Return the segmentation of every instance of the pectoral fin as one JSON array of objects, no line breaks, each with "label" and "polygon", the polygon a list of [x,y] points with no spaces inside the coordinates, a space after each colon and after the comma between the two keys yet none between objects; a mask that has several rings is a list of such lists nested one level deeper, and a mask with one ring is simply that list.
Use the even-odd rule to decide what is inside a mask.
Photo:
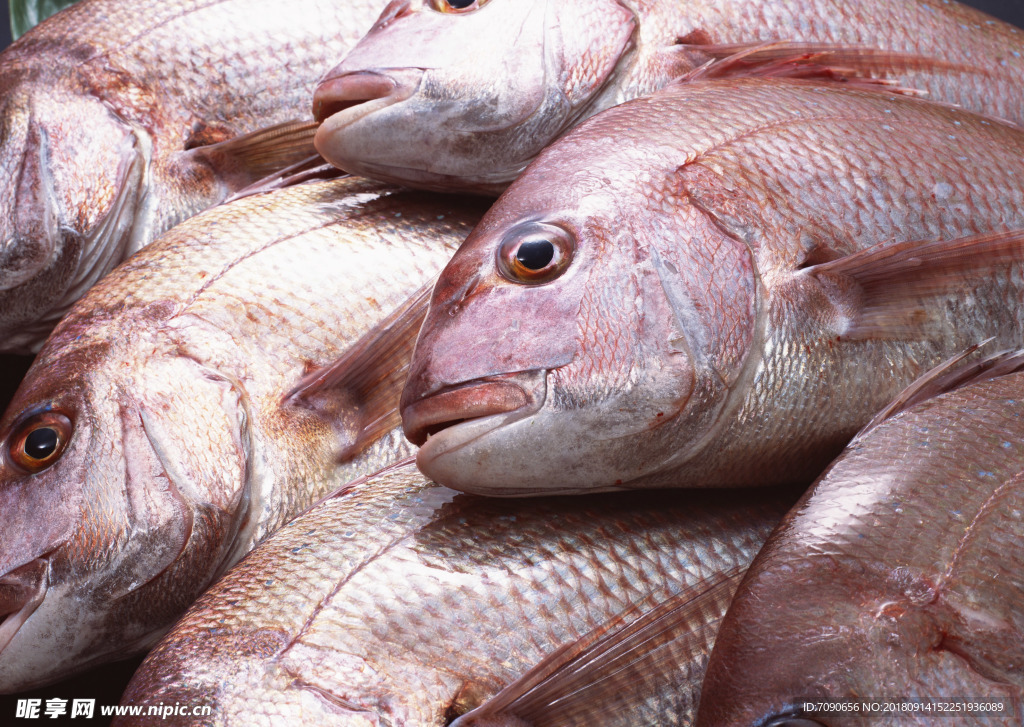
[{"label": "pectoral fin", "polygon": [[452,727],[503,725],[529,725],[533,727],[598,724],[611,713],[636,708],[656,692],[675,692],[677,700],[686,701],[685,687],[676,683],[686,674],[688,665],[709,653],[720,621],[728,607],[742,575],[741,569],[735,568],[716,577],[687,588],[658,605],[642,604],[631,607],[575,642],[562,646],[486,703],[453,722]]},{"label": "pectoral fin", "polygon": [[724,78],[761,77],[803,78],[856,84],[860,87],[877,89],[908,95],[923,95],[924,91],[898,87],[885,76],[918,72],[969,72],[970,68],[936,58],[863,46],[780,41],[740,44],[706,44],[682,41],[669,50],[688,59],[691,65],[696,58],[706,58],[705,63],[678,77],[676,83]]},{"label": "pectoral fin", "polygon": [[190,149],[186,153],[205,160],[216,170],[219,177],[233,190],[238,190],[284,169],[318,155],[313,145],[313,140],[318,124],[314,122],[291,121],[261,129],[220,142]]},{"label": "pectoral fin", "polygon": [[1010,275],[1006,269],[1024,266],[1024,230],[1016,230],[929,242],[910,241],[893,244],[884,243],[836,260],[806,268],[803,273],[814,277],[826,292],[846,322],[839,334],[844,339],[861,340],[871,338],[919,338],[930,334],[941,308],[938,299],[965,295],[965,291],[971,291],[987,278]]},{"label": "pectoral fin", "polygon": [[347,177],[348,173],[327,162],[318,154],[311,156],[252,183],[236,192],[224,200],[225,204],[250,196],[291,187],[310,182]]},{"label": "pectoral fin", "polygon": [[366,446],[401,423],[398,406],[407,375],[417,335],[426,313],[435,280],[431,279],[399,307],[361,337],[335,362],[306,376],[285,396],[288,400],[314,406],[321,397],[345,396],[359,411],[359,431],[354,440],[342,453],[343,460],[355,456]]}]

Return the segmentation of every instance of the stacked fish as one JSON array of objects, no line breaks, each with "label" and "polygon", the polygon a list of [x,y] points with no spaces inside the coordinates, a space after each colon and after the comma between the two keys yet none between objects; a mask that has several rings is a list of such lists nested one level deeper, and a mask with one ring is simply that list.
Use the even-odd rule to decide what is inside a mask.
[{"label": "stacked fish", "polygon": [[[1024,720],[1021,461],[1024,325],[1024,113],[1024,32],[965,7],[937,0],[692,2],[394,0],[385,9],[306,2],[309,8],[239,0],[139,4],[86,0],[37,27],[2,56],[6,136],[13,162],[4,207],[8,350],[34,350],[60,317],[0,424],[4,453],[0,498],[6,518],[0,553],[0,691],[18,691],[151,647],[184,611],[129,684],[124,701],[143,710],[122,724],[575,725],[842,725],[894,719],[863,704],[916,704],[896,719],[931,722],[939,707],[1010,725]],[[230,60],[249,29],[262,76]],[[316,150],[341,169],[375,178],[322,181]],[[507,189],[492,207],[438,191],[490,194]],[[102,139],[105,157],[85,158],[81,138]],[[285,61],[297,47],[309,50],[300,73]],[[178,40],[195,22],[205,31],[192,46]]]}]

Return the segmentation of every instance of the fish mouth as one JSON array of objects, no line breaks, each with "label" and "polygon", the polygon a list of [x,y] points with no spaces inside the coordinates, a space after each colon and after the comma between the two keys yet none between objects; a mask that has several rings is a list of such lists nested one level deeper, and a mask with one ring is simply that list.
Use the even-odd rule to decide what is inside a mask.
[{"label": "fish mouth", "polygon": [[[408,440],[421,447],[428,438],[454,426],[504,414],[516,414],[516,419],[534,412],[543,404],[545,389],[543,385],[546,371],[530,371],[479,379],[443,389],[413,404],[404,407],[402,411],[403,429]],[[494,425],[504,423],[509,417],[504,417]],[[537,387],[538,376],[541,386]]]},{"label": "fish mouth", "polygon": [[48,587],[49,560],[45,558],[38,558],[9,572],[0,579],[0,653],[4,650],[25,622],[44,600]]},{"label": "fish mouth", "polygon": [[315,119],[322,124],[328,123],[327,132],[332,133],[359,120],[369,114],[408,98],[418,89],[423,73],[423,69],[389,69],[388,73],[359,71],[326,78],[316,88],[313,99],[313,114]]}]

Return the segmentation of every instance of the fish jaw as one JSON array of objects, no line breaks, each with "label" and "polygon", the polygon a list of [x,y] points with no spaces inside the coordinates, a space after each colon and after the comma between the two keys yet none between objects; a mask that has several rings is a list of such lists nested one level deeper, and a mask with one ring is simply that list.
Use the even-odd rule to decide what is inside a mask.
[{"label": "fish jaw", "polygon": [[48,584],[48,561],[44,558],[38,558],[0,577],[0,656],[16,635],[23,624],[36,610],[45,597]]},{"label": "fish jaw", "polygon": [[[654,410],[677,411],[684,408],[692,390],[692,372],[684,367],[671,372],[666,379],[662,398],[647,396],[641,401],[632,400],[630,391],[576,408],[579,402],[565,403],[558,388],[558,376],[545,371],[529,372],[518,380],[534,379],[526,404],[507,413],[502,412],[461,420],[429,435],[417,455],[417,466],[425,475],[454,489],[474,494],[509,497],[587,493],[621,490],[624,484],[649,473],[652,461],[634,456],[637,450],[659,449],[662,438],[671,432],[670,418]],[[458,417],[471,411],[464,400],[476,388],[472,384],[455,392],[468,395],[455,398],[450,416]],[[429,398],[424,403],[428,407],[433,403]],[[480,389],[491,384],[482,381]]]},{"label": "fish jaw", "polygon": [[[468,13],[440,13],[428,3],[392,3],[372,30],[322,82],[314,99],[315,115],[324,121],[315,139],[318,150],[331,163],[353,173],[440,191],[500,192],[540,150],[584,114],[602,90],[623,56],[632,48],[633,15],[612,0],[592,0],[582,3],[522,3],[493,0]],[[563,36],[562,26],[591,31],[583,38]],[[385,81],[390,79],[395,89],[383,96]],[[431,118],[431,124],[418,123],[423,118]],[[524,46],[535,52],[523,54]]]},{"label": "fish jaw", "polygon": [[[408,407],[403,413],[403,424],[407,438],[414,444],[424,445],[433,429],[449,428],[463,421],[469,421],[506,414],[517,414],[521,416],[539,409],[544,399],[544,386],[531,385],[530,379],[539,379],[542,385],[544,372],[528,372],[524,375],[477,381],[439,392]],[[524,386],[509,378],[521,380]],[[508,417],[503,417],[502,423],[508,422]]]}]

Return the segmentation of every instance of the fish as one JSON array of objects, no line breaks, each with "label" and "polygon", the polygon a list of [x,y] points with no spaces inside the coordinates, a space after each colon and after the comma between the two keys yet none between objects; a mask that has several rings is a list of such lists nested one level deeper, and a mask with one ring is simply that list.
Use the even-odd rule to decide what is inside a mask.
[{"label": "fish", "polygon": [[[543,662],[549,687],[591,685],[557,707],[545,707],[546,724],[577,725],[640,725],[689,724],[714,631],[747,564],[799,492],[759,490],[744,498],[709,490],[692,497],[678,491],[514,501],[468,496],[437,485],[418,472],[411,458],[344,487],[274,534],[206,592],[146,658],[122,697],[122,707],[142,708],[142,717],[119,720],[122,725],[154,724],[164,717],[146,715],[152,706],[181,704],[204,708],[206,715],[169,715],[163,724],[220,725],[414,725],[483,724],[469,714]],[[604,635],[606,650],[632,661],[654,653],[679,657],[640,679],[618,680],[593,645]],[[640,642],[615,636],[635,624],[640,631],[657,615],[670,620],[669,639]]]},{"label": "fish", "polygon": [[722,625],[704,682],[698,725],[863,725],[898,719],[899,724],[933,724],[945,720],[1016,726],[1024,719],[1024,609],[1021,572],[1024,499],[1024,430],[1019,403],[1024,393],[1024,355],[1017,350],[967,364],[954,359],[924,376],[860,434],[779,525],[746,575]]},{"label": "fish", "polygon": [[18,692],[148,648],[208,585],[268,534],[336,487],[410,453],[400,432],[397,408],[404,375],[380,365],[377,377],[358,385],[334,385],[328,364],[433,278],[484,210],[478,203],[407,191],[379,183],[348,179],[303,185],[217,207],[180,224],[111,273],[76,304],[47,341],[0,422],[0,508],[6,517],[0,547],[0,693]]},{"label": "fish", "polygon": [[956,109],[878,90],[824,86],[810,79],[726,79],[675,85],[597,115],[547,149],[492,207],[441,273],[420,331],[401,403],[403,426],[425,475],[455,490],[502,496],[657,487],[708,487],[812,482],[853,436],[902,388],[956,351],[993,336],[1004,348],[1022,344],[1022,232],[1024,224],[1024,131]]},{"label": "fish", "polygon": [[497,195],[548,145],[588,117],[631,99],[648,95],[707,63],[744,47],[771,41],[784,41],[835,54],[835,62],[855,64],[871,75],[926,92],[933,99],[1024,124],[1024,30],[950,0],[669,0],[629,3],[618,0],[532,0],[392,0],[368,33],[320,83],[313,99],[314,115],[322,122],[316,134],[315,146],[328,161],[352,173],[430,189]]},{"label": "fish", "polygon": [[0,53],[0,304],[0,352],[34,354],[69,306],[108,271],[173,225],[271,173],[315,155],[309,100],[318,80],[372,23],[381,6],[370,0],[340,4],[326,0],[299,0],[285,7],[274,0],[82,0],[42,22]]}]

